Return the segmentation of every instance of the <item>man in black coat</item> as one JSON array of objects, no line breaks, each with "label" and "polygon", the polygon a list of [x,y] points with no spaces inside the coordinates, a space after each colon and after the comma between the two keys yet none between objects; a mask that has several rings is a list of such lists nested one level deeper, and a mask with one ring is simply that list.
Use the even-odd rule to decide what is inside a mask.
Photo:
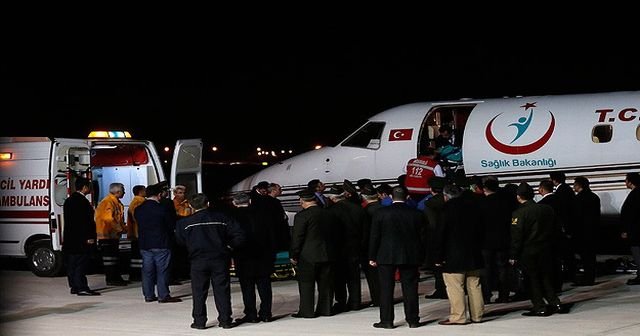
[{"label": "man in black coat", "polygon": [[434,176],[428,181],[432,191],[432,196],[429,200],[425,202],[424,214],[426,219],[425,238],[426,261],[428,266],[432,268],[434,277],[434,283],[435,291],[424,298],[439,299],[446,299],[448,298],[442,272],[442,266],[435,266],[435,253],[437,228],[442,226],[443,211],[445,202],[443,191],[446,182],[445,178]]},{"label": "man in black coat", "polygon": [[574,285],[581,286],[589,286],[594,285],[596,274],[596,266],[597,228],[600,222],[600,199],[596,194],[591,191],[589,182],[587,178],[580,176],[574,179],[573,189],[576,193],[574,238],[576,250],[580,256],[584,271],[582,278],[576,281]]},{"label": "man in black coat", "polygon": [[212,285],[215,304],[218,312],[219,326],[226,329],[233,327],[232,317],[229,268],[231,257],[231,250],[240,247],[245,242],[245,237],[237,221],[220,213],[207,210],[209,203],[206,194],[196,194],[190,198],[189,202],[194,210],[192,215],[179,220],[176,226],[176,237],[177,243],[187,246],[188,253],[191,264],[191,285],[193,300],[192,316],[194,321],[190,327],[197,329],[205,329],[207,320],[206,300],[208,295],[209,283]]},{"label": "man in black coat", "polygon": [[[273,271],[276,249],[275,228],[268,223],[261,220],[260,212],[250,204],[250,196],[245,193],[239,193],[233,197],[233,204],[236,208],[232,211],[232,215],[238,222],[246,238],[246,243],[234,252],[234,259],[241,288],[244,307],[244,316],[236,320],[237,323],[256,323],[260,321],[268,322],[272,320],[272,289],[270,276]],[[256,310],[256,287],[260,298],[260,310]]]},{"label": "man in black coat", "polygon": [[561,292],[564,279],[574,281],[576,272],[576,262],[574,254],[574,247],[570,246],[572,242],[564,231],[564,226],[562,222],[562,218],[558,215],[564,211],[561,207],[561,201],[557,194],[553,192],[554,186],[552,180],[543,180],[539,183],[538,192],[542,197],[539,199],[538,204],[544,204],[552,207],[555,213],[554,220],[554,225],[555,229],[552,238],[552,258],[553,264],[552,281],[556,292]]},{"label": "man in black coat", "polygon": [[509,283],[508,263],[510,240],[510,227],[512,210],[511,205],[511,201],[506,194],[500,191],[498,180],[494,177],[489,177],[484,180],[484,191],[485,197],[482,203],[482,214],[484,233],[482,247],[482,253],[484,261],[485,271],[482,284],[483,294],[484,298],[491,298],[492,294],[492,290],[497,279],[497,286],[499,293],[496,302],[508,302],[510,290]]},{"label": "man in black coat", "polygon": [[393,300],[395,283],[394,276],[396,269],[399,269],[404,303],[405,318],[410,328],[419,327],[418,286],[418,269],[424,258],[424,250],[421,239],[424,226],[424,219],[421,213],[405,204],[408,194],[404,187],[397,186],[392,189],[393,204],[379,209],[374,213],[371,231],[369,249],[369,262],[371,266],[378,267],[380,282],[380,322],[374,323],[373,327],[389,329],[394,328],[394,315]]},{"label": "man in black coat", "polygon": [[[640,265],[640,182],[640,173],[628,173],[625,180],[627,188],[631,190],[624,202],[621,209],[621,221],[625,231],[621,234],[623,239],[628,239],[632,254],[636,265]],[[640,272],[638,272],[635,278],[627,280],[627,285],[636,285],[640,284]]]},{"label": "man in black coat", "polygon": [[[317,316],[330,316],[333,296],[333,282],[332,265],[335,258],[335,246],[332,235],[337,235],[333,231],[334,219],[330,213],[318,205],[315,193],[310,190],[303,190],[298,193],[303,210],[295,215],[290,254],[290,262],[297,267],[297,276],[300,299],[299,310],[291,317],[302,318],[313,318]],[[314,313],[315,286],[316,282],[318,287],[318,301]]]},{"label": "man in black coat", "polygon": [[370,234],[373,217],[376,211],[382,207],[379,201],[378,195],[376,189],[370,184],[362,187],[362,191],[361,194],[366,204],[364,208],[367,215],[363,227],[363,243],[361,257],[361,266],[366,278],[371,299],[371,305],[376,307],[379,306],[379,298],[380,294],[379,277],[377,268],[369,265],[368,255],[368,251],[370,243]]},{"label": "man in black coat", "polygon": [[362,250],[363,242],[362,236],[367,214],[362,207],[347,199],[345,193],[344,189],[338,186],[332,186],[330,191],[328,192],[331,203],[327,210],[332,213],[335,220],[335,225],[341,237],[338,253],[340,257],[334,264],[334,290],[336,303],[333,308],[333,313],[339,313],[344,311],[360,309],[361,299],[360,260]]},{"label": "man in black coat", "polygon": [[75,190],[65,201],[63,206],[64,216],[64,238],[62,250],[66,257],[68,282],[70,287],[70,293],[80,296],[89,296],[100,295],[100,293],[94,291],[89,288],[86,276],[86,272],[90,257],[91,249],[95,246],[96,240],[96,225],[94,219],[94,210],[90,203],[85,196],[91,192],[92,184],[90,180],[83,178],[77,178],[75,182]]}]

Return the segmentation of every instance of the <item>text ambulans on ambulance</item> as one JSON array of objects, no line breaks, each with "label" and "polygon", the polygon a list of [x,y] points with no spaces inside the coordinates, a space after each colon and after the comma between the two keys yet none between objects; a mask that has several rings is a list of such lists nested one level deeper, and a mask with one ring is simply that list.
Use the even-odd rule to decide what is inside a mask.
[{"label": "text ambulans on ambulance", "polygon": [[[128,132],[106,132],[92,132],[88,139],[70,139],[38,137],[10,137],[0,138],[0,256],[27,257],[32,271],[38,276],[52,276],[60,273],[63,267],[61,252],[64,226],[63,207],[64,201],[72,193],[76,177],[90,178],[93,182],[93,191],[90,200],[94,206],[108,194],[110,183],[124,183],[126,193],[122,201],[126,208],[132,199],[131,188],[136,185],[151,185],[166,179],[160,158],[151,141],[132,140]],[[200,139],[178,140],[174,151],[170,180],[172,185],[185,185],[191,193],[202,192],[201,160],[202,144]]]}]

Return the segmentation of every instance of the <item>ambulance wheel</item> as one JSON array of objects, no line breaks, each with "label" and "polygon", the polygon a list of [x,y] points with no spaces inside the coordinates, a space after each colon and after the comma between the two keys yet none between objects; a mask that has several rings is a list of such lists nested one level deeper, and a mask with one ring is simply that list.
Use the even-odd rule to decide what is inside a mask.
[{"label": "ambulance wheel", "polygon": [[53,250],[49,241],[39,241],[31,245],[28,251],[28,260],[31,271],[38,276],[45,277],[51,277],[59,275],[62,271],[63,267],[62,253]]}]

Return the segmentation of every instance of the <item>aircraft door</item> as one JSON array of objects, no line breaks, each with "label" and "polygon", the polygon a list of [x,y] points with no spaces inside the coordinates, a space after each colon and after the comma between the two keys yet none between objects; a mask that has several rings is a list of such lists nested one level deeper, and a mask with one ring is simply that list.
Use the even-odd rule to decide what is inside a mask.
[{"label": "aircraft door", "polygon": [[171,172],[171,186],[184,185],[187,190],[187,197],[197,193],[203,192],[202,173],[202,156],[203,144],[201,139],[186,139],[177,141],[172,161]]}]

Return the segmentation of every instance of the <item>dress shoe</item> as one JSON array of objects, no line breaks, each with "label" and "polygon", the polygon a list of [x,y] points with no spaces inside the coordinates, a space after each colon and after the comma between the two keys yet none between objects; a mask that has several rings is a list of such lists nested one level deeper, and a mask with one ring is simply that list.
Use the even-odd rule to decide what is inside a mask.
[{"label": "dress shoe", "polygon": [[145,302],[154,302],[158,300],[158,298],[156,297],[152,297],[150,298],[145,298]]},{"label": "dress shoe", "polygon": [[394,327],[393,323],[378,322],[373,324],[373,327],[378,328],[391,329],[395,328]]},{"label": "dress shoe", "polygon": [[552,305],[548,307],[548,309],[551,313],[564,314],[568,314],[570,311],[569,307],[565,305],[559,304],[557,305]]},{"label": "dress shoe", "polygon": [[298,318],[313,318],[316,316],[305,316],[298,313],[295,313],[291,315],[291,317]]},{"label": "dress shoe", "polygon": [[195,322],[191,324],[190,327],[194,329],[206,329],[206,326],[203,324],[196,324]]},{"label": "dress shoe", "polygon": [[271,322],[273,321],[273,317],[271,316],[263,316],[259,317],[259,320],[266,323]]},{"label": "dress shoe", "polygon": [[76,293],[78,294],[76,295],[81,296],[100,296],[101,294],[101,293],[93,291],[94,290],[83,290]]},{"label": "dress shoe", "polygon": [[464,325],[469,324],[466,322],[461,322],[463,323],[457,322],[451,322],[448,318],[447,320],[439,321],[438,324],[441,325]]},{"label": "dress shoe", "polygon": [[411,328],[417,328],[421,326],[422,325],[418,322],[413,322],[415,323],[408,323],[410,329]]},{"label": "dress shoe", "polygon": [[245,323],[259,323],[260,321],[257,317],[253,317],[245,316],[241,318],[238,318],[234,321],[238,324]]},{"label": "dress shoe", "polygon": [[224,329],[229,329],[234,327],[235,325],[234,323],[230,322],[220,322],[218,326]]},{"label": "dress shoe", "polygon": [[168,297],[161,299],[158,300],[159,303],[172,303],[181,302],[183,301],[179,298],[177,298],[169,296]]},{"label": "dress shoe", "polygon": [[70,289],[70,294],[76,294],[79,292],[75,289]]},{"label": "dress shoe", "polygon": [[532,316],[543,317],[547,317],[551,315],[551,313],[545,310],[533,310],[526,312],[522,313],[522,316]]}]

